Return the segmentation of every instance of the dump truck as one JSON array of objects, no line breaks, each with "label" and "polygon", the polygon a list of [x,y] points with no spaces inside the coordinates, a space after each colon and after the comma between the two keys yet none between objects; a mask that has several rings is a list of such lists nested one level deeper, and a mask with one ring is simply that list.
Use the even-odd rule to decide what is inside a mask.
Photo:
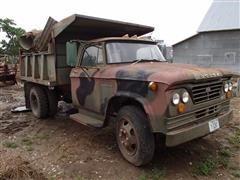
[{"label": "dump truck", "polygon": [[232,117],[232,111],[230,107],[230,100],[233,95],[231,78],[233,73],[220,69],[202,68],[194,65],[176,64],[166,62],[156,43],[142,36],[153,31],[153,27],[80,15],[73,15],[57,23],[50,17],[43,31],[38,34],[29,33],[21,38],[21,43],[25,50],[21,50],[20,63],[20,77],[24,84],[26,106],[32,110],[33,115],[39,118],[53,117],[57,112],[58,101],[63,100],[72,104],[79,110],[75,113],[70,115],[70,118],[84,125],[99,128],[113,124],[117,143],[120,151],[125,159],[136,166],[140,166],[148,163],[153,159],[156,142],[155,137],[161,134],[163,144],[170,147],[210,134],[225,125]]}]

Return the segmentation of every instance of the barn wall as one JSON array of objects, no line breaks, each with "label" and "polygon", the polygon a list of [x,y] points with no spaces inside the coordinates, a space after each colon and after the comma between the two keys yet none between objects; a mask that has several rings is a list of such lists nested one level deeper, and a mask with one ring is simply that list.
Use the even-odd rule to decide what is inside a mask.
[{"label": "barn wall", "polygon": [[210,32],[200,33],[193,37],[187,40],[173,46],[173,62],[178,63],[196,64],[205,67],[215,67],[226,68],[232,71],[240,72],[240,30],[235,31],[228,31]]}]

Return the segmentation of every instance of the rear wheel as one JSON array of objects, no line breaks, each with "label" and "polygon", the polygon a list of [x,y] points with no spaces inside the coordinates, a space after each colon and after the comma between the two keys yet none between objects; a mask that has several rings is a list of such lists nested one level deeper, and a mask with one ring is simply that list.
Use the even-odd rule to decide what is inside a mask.
[{"label": "rear wheel", "polygon": [[154,137],[150,129],[148,121],[146,116],[144,112],[140,109],[136,107],[132,106],[125,106],[119,111],[116,124],[116,137],[119,149],[126,160],[133,164],[137,166],[140,166],[148,163],[152,160],[154,153],[155,148]]},{"label": "rear wheel", "polygon": [[56,115],[58,108],[58,101],[57,96],[55,92],[56,91],[51,90],[47,90],[48,106],[49,109],[48,114],[50,117],[54,117]]},{"label": "rear wheel", "polygon": [[31,88],[30,93],[30,104],[32,112],[33,113],[35,117],[40,118],[46,118],[48,115],[48,101],[47,96],[42,88],[37,86],[35,86]]}]

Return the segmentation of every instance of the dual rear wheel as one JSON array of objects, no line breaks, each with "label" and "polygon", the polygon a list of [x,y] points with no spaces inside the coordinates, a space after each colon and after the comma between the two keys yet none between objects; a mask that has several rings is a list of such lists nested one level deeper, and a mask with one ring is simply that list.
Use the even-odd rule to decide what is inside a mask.
[{"label": "dual rear wheel", "polygon": [[57,112],[57,98],[56,94],[52,91],[49,90],[42,87],[37,86],[33,86],[30,90],[29,96],[30,106],[35,117],[40,118],[45,118],[54,116]]}]

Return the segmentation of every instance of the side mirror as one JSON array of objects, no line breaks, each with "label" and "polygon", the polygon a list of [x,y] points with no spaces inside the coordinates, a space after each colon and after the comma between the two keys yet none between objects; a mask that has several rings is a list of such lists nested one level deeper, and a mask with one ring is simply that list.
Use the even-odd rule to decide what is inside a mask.
[{"label": "side mirror", "polygon": [[78,43],[76,42],[67,42],[66,45],[66,51],[67,65],[73,67],[76,65],[78,53]]}]

